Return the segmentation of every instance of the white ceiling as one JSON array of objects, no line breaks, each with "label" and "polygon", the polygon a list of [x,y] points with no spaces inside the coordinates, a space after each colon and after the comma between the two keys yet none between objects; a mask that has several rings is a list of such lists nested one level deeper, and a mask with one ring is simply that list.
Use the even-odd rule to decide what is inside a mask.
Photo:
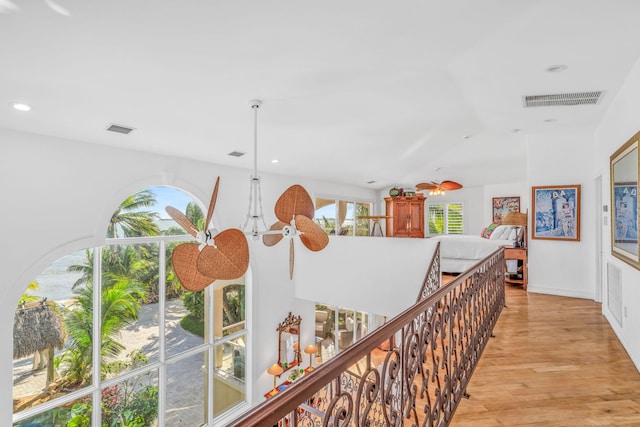
[{"label": "white ceiling", "polygon": [[[413,0],[328,0],[317,2],[298,0],[263,1],[179,0],[0,0],[0,126],[81,141],[197,159],[251,169],[253,165],[253,113],[248,102],[256,97],[264,102],[258,113],[258,158],[260,171],[336,181],[378,188],[450,178],[467,186],[527,179],[524,163],[526,134],[589,132],[596,128],[640,53],[637,32],[640,0]],[[605,90],[599,105],[523,108],[523,95]],[[129,136],[104,131],[111,122],[136,128]],[[34,109],[26,114],[10,108],[11,102],[28,102]],[[546,72],[547,67],[562,64],[569,68],[561,73]],[[248,152],[242,159],[227,156],[233,150]]]}]

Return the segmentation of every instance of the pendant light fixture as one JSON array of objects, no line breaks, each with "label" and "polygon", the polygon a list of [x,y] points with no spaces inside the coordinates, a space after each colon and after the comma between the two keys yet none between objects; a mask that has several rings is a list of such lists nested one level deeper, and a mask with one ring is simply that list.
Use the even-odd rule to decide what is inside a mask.
[{"label": "pendant light fixture", "polygon": [[[253,174],[250,180],[250,187],[249,204],[245,222],[241,229],[246,235],[250,235],[255,239],[268,231],[268,227],[264,219],[262,204],[262,197],[260,183],[260,178],[258,175],[257,166],[258,162],[257,157],[257,120],[258,110],[262,103],[262,100],[251,100],[250,105],[254,112],[254,163]],[[250,223],[251,225],[250,231],[247,229]],[[261,229],[259,222],[263,223]]]}]

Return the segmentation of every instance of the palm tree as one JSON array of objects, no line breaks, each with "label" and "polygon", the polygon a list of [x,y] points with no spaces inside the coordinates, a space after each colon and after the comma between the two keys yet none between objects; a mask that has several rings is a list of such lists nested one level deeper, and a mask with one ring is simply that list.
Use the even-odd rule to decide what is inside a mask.
[{"label": "palm tree", "polygon": [[142,190],[125,199],[111,217],[107,232],[107,237],[115,238],[119,237],[119,231],[121,231],[124,237],[135,237],[147,235],[159,235],[159,227],[155,221],[158,217],[157,212],[141,210],[144,208],[154,206],[157,202],[153,193],[149,190]]},{"label": "palm tree", "polygon": [[93,251],[89,249],[85,249],[85,259],[83,264],[75,265],[71,265],[67,267],[67,272],[77,272],[83,274],[76,280],[72,286],[72,290],[76,290],[80,286],[84,284],[88,284],[92,283],[93,279],[93,266],[94,264]]},{"label": "palm tree", "polygon": [[200,230],[204,229],[205,225],[204,223],[205,219],[202,211],[197,204],[193,203],[194,202],[189,202],[186,207],[185,214],[190,221]]},{"label": "palm tree", "polygon": [[[92,367],[93,331],[93,284],[89,283],[86,287],[76,290],[75,302],[71,309],[66,311],[65,322],[71,341],[62,359],[65,363],[64,377],[69,384],[81,384],[90,379]],[[125,347],[115,340],[122,328],[137,321],[140,310],[140,304],[139,299],[143,292],[142,288],[127,281],[118,281],[108,288],[101,291],[101,314],[100,341],[101,367],[106,366],[105,359],[118,356]]]}]

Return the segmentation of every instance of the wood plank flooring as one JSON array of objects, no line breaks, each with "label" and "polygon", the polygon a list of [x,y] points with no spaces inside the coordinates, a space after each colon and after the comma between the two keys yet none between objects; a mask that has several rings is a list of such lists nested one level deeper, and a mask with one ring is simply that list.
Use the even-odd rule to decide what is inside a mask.
[{"label": "wood plank flooring", "polygon": [[471,397],[460,402],[450,427],[536,426],[640,426],[640,374],[601,313],[601,305],[590,300],[526,293],[520,287],[507,284],[506,305],[494,330],[495,337],[490,340],[472,377],[467,389]]}]

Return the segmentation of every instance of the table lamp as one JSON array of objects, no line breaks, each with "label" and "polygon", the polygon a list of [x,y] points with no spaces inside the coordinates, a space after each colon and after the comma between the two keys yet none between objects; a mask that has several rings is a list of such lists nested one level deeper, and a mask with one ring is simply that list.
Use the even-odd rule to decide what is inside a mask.
[{"label": "table lamp", "polygon": [[305,353],[309,354],[309,366],[312,367],[312,355],[317,352],[317,350],[316,346],[312,345],[308,345],[304,350]]},{"label": "table lamp", "polygon": [[521,227],[521,229],[515,241],[519,242],[521,247],[526,247],[525,238],[526,234],[527,218],[527,213],[517,212],[508,212],[505,216],[502,222],[503,225],[511,225]]},{"label": "table lamp", "polygon": [[273,364],[272,366],[267,369],[267,373],[273,376],[273,386],[274,392],[276,389],[276,377],[280,375],[284,372],[283,368],[279,365],[277,364]]}]

